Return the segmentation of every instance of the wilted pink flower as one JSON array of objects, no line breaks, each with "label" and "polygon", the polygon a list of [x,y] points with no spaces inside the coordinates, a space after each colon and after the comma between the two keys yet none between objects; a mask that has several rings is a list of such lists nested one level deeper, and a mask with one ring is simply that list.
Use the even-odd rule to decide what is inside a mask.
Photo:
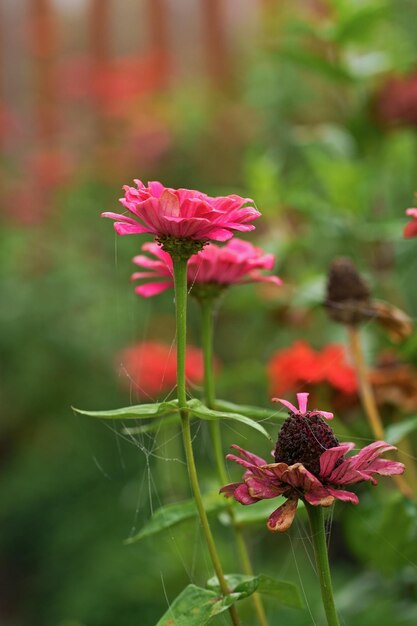
[{"label": "wilted pink flower", "polygon": [[[283,283],[277,276],[261,274],[261,270],[272,270],[276,258],[271,254],[266,254],[262,249],[255,247],[250,243],[239,239],[234,238],[222,247],[210,243],[200,252],[192,256],[188,263],[188,284],[194,288],[199,285],[216,285],[220,287],[252,282],[269,282],[279,286]],[[132,262],[147,271],[137,272],[132,275],[132,280],[153,279],[162,279],[162,281],[151,282],[136,287],[135,292],[144,297],[149,297],[157,294],[173,286],[173,269],[171,256],[155,243],[146,243],[142,246],[142,250],[150,253],[155,259],[142,255],[135,256]]]},{"label": "wilted pink flower", "polygon": [[404,228],[404,237],[407,238],[417,237],[417,208],[408,208],[406,211],[406,215],[413,218]]},{"label": "wilted pink flower", "polygon": [[320,411],[307,411],[307,393],[297,394],[299,409],[285,400],[275,399],[289,408],[290,414],[280,431],[274,454],[275,463],[268,463],[263,459],[235,445],[231,446],[238,451],[240,456],[229,454],[227,458],[235,461],[246,468],[242,482],[234,483],[224,486],[220,491],[228,497],[233,497],[242,504],[249,505],[264,499],[270,499],[282,495],[288,499],[270,515],[267,524],[268,530],[284,532],[291,526],[300,497],[311,505],[331,506],[336,499],[357,504],[359,501],[357,495],[340,487],[366,481],[377,484],[375,475],[392,475],[404,473],[404,465],[398,462],[379,458],[381,454],[395,448],[383,441],[377,441],[367,446],[354,456],[344,456],[355,447],[353,443],[339,443],[329,426],[321,418],[331,419],[332,414]]},{"label": "wilted pink flower", "polygon": [[114,228],[119,235],[150,233],[158,237],[168,237],[201,241],[215,240],[224,241],[232,238],[232,231],[252,231],[255,226],[247,224],[261,215],[253,206],[244,206],[254,201],[235,195],[220,197],[210,197],[200,191],[166,188],[159,182],[150,182],[147,187],[139,180],[135,180],[137,187],[124,186],[125,196],[120,199],[121,204],[137,219],[125,215],[109,212],[102,213],[102,217],[108,217],[115,220]]}]

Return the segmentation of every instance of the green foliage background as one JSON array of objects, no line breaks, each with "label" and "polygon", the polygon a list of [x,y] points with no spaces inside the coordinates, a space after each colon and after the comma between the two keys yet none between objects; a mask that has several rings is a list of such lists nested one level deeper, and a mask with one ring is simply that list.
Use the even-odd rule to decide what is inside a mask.
[{"label": "green foliage background", "polygon": [[[165,533],[126,547],[122,541],[139,530],[157,506],[189,496],[180,440],[174,425],[155,435],[123,436],[120,425],[93,422],[72,413],[70,405],[103,410],[138,401],[119,385],[116,356],[120,348],[145,338],[174,339],[172,293],[144,302],[134,295],[129,279],[132,258],[144,239],[115,237],[110,222],[98,219],[101,210],[114,210],[121,185],[136,177],[162,180],[166,185],[197,188],[213,194],[233,192],[254,197],[263,215],[251,240],[277,255],[277,270],[288,286],[267,299],[253,286],[232,289],[224,298],[218,317],[216,352],[223,365],[218,382],[219,395],[232,401],[270,407],[265,370],[267,359],[277,348],[289,346],[297,337],[309,340],[315,348],[344,338],[343,330],[328,322],[320,306],[327,267],[335,255],[350,255],[373,284],[375,295],[405,308],[413,318],[417,316],[417,240],[403,240],[404,212],[417,188],[417,130],[407,123],[388,127],[375,120],[373,101],[386,76],[415,72],[417,4],[408,0],[376,1],[329,0],[327,17],[313,21],[303,8],[290,5],[270,16],[257,40],[242,47],[238,73],[228,91],[182,85],[163,102],[173,137],[171,151],[148,171],[137,171],[132,159],[131,170],[109,176],[93,161],[81,162],[71,181],[56,191],[53,211],[45,222],[27,228],[8,221],[0,239],[1,283],[0,327],[1,376],[0,477],[0,617],[2,626],[126,626],[154,624],[183,587],[192,581],[203,586],[212,573],[195,520],[189,520]],[[361,506],[336,505],[330,537],[337,601],[345,624],[406,626],[417,623],[416,505],[404,502],[387,482],[378,489],[360,488]],[[307,531],[302,513],[289,536],[272,536],[259,520],[246,528],[257,571],[296,582],[304,588],[310,612],[280,608],[267,601],[272,626],[323,623],[316,577],[309,562]],[[208,433],[203,425],[194,432],[204,491],[216,491]],[[264,440],[252,431],[224,427],[225,446],[237,442],[267,456]],[[228,528],[215,515],[214,526],[227,572],[238,570]],[[391,342],[370,323],[365,330],[369,361]],[[359,410],[344,427],[363,439],[372,438]],[[416,333],[398,348],[403,358],[417,365]],[[190,341],[199,344],[198,309],[190,304]],[[256,623],[247,600],[241,612],[246,624]],[[277,427],[270,425],[271,436],[276,438]],[[222,615],[212,623],[226,623]],[[302,324],[293,321],[302,312]]]}]

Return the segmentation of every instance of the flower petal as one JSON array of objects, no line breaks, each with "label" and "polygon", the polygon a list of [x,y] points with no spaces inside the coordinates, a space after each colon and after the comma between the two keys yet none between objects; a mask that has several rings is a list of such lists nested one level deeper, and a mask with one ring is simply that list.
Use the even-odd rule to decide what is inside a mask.
[{"label": "flower petal", "polygon": [[305,492],[315,489],[321,489],[323,486],[321,482],[299,462],[288,467],[288,470],[283,474],[282,479],[290,485]]},{"label": "flower petal", "polygon": [[269,516],[267,523],[267,528],[273,532],[284,532],[289,529],[293,521],[297,508],[298,502],[298,498],[289,498]]},{"label": "flower petal", "polygon": [[159,294],[168,289],[173,287],[173,282],[157,282],[153,283],[149,283],[144,285],[137,286],[134,292],[141,296],[146,298],[154,296]]},{"label": "flower petal", "polygon": [[305,415],[307,411],[307,405],[309,394],[310,393],[297,393],[297,400],[299,405],[299,409],[298,413],[302,414],[300,415]]},{"label": "flower petal", "polygon": [[266,477],[264,479],[251,476],[247,478],[246,477],[245,482],[248,488],[248,492],[253,498],[262,499],[270,499],[276,497],[280,495],[285,491],[286,487],[281,488],[272,482],[274,480],[270,480]]},{"label": "flower petal", "polygon": [[321,506],[326,507],[331,506],[334,502],[334,497],[330,494],[330,490],[326,487],[322,487],[321,489],[315,489],[304,494],[305,500],[312,505],[317,506]]},{"label": "flower petal", "polygon": [[355,443],[344,443],[341,445],[336,447],[330,448],[321,454],[320,459],[320,477],[324,478],[330,475],[332,471],[333,471],[338,460],[355,447]]},{"label": "flower petal", "polygon": [[234,444],[230,446],[231,448],[237,450],[241,455],[241,456],[245,458],[252,463],[257,466],[261,466],[266,465],[266,461],[260,457],[246,450],[235,444]]},{"label": "flower petal", "polygon": [[324,418],[325,419],[329,420],[333,419],[334,415],[332,412],[322,411],[318,410],[314,410],[316,411],[311,411],[310,414],[311,416],[318,415]]},{"label": "flower petal", "polygon": [[235,499],[239,502],[244,505],[249,505],[258,502],[260,498],[253,497],[249,492],[247,485],[245,483],[241,483],[235,490],[233,495]]},{"label": "flower petal", "polygon": [[291,412],[298,415],[299,411],[293,404],[288,401],[284,399],[278,398],[272,398],[273,403],[274,402],[278,402],[285,406]]},{"label": "flower petal", "polygon": [[341,490],[328,487],[328,491],[333,497],[342,501],[350,502],[354,504],[358,504],[359,503],[359,499],[357,495],[351,492],[345,490]]},{"label": "flower petal", "polygon": [[231,483],[224,486],[218,492],[222,494],[226,497],[233,497],[236,490],[242,483],[238,482],[234,483]]}]

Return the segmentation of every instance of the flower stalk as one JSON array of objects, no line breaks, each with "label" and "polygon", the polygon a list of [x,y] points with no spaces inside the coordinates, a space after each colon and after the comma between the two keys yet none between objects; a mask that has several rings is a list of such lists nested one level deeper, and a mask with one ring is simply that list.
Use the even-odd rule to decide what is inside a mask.
[{"label": "flower stalk", "polygon": [[325,529],[323,508],[320,506],[314,506],[305,501],[304,502],[308,514],[311,530],[318,576],[320,583],[323,604],[327,620],[328,626],[340,626],[340,624],[334,600],[328,555]]},{"label": "flower stalk", "polygon": [[[369,381],[367,369],[363,352],[359,330],[357,326],[351,325],[348,328],[349,343],[354,365],[357,375],[362,405],[368,420],[371,430],[376,440],[384,440],[384,427],[380,416],[375,397],[372,387]],[[394,479],[399,489],[404,496],[410,499],[414,497],[413,492],[406,480],[402,475],[395,475]]]},{"label": "flower stalk", "polygon": [[[209,408],[216,409],[215,381],[213,367],[214,309],[217,298],[199,298],[202,324],[202,340],[204,367],[204,390],[205,402]],[[249,553],[243,533],[243,529],[237,524],[233,508],[231,505],[227,510],[229,515],[239,557],[244,574],[253,576],[254,574]],[[209,423],[211,439],[213,447],[217,472],[221,484],[226,484],[228,479],[221,440],[220,421],[214,420]],[[252,597],[255,610],[260,626],[268,626],[268,622],[261,597],[258,593],[254,593]]]},{"label": "flower stalk", "polygon": [[[202,499],[193,451],[189,417],[187,406],[185,370],[186,336],[187,290],[187,260],[180,257],[173,257],[174,282],[175,294],[177,338],[177,394],[181,417],[181,423],[188,473],[203,532],[216,575],[223,595],[228,595],[230,592],[223,571]],[[229,609],[231,620],[234,626],[240,626],[240,621],[235,606],[231,605]]]}]

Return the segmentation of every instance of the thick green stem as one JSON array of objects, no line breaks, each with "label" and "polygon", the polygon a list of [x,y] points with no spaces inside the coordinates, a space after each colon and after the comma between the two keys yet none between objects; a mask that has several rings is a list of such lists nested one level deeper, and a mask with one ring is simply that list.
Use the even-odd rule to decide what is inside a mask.
[{"label": "thick green stem", "polygon": [[323,510],[322,506],[313,506],[305,501],[305,506],[308,512],[311,530],[317,568],[317,573],[319,578],[323,603],[327,620],[328,626],[340,626],[333,595],[332,585],[328,555],[326,539]]},{"label": "thick green stem", "polygon": [[[189,477],[200,520],[206,542],[216,575],[223,595],[228,595],[230,592],[227,585],[208,520],[199,485],[193,450],[189,416],[187,406],[185,372],[186,338],[187,287],[187,260],[179,258],[173,258],[176,313],[177,341],[177,393],[179,408],[186,410],[180,411],[184,446]],[[228,609],[234,626],[240,626],[240,621],[235,606],[233,605]]]},{"label": "thick green stem", "polygon": [[[213,368],[213,353],[214,323],[213,325],[215,299],[210,298],[204,298],[199,300],[201,309],[202,321],[202,340],[204,364],[204,389],[205,401],[208,407],[214,409],[216,404],[215,389],[215,380]],[[209,422],[211,437],[214,453],[218,477],[222,486],[229,482],[225,464],[221,437],[220,422],[216,420]],[[253,576],[253,570],[249,554],[244,537],[242,528],[236,523],[234,511],[231,505],[228,510],[235,538],[237,550],[243,571],[246,575]],[[268,622],[260,594],[255,593],[252,597],[258,620],[261,626],[268,626]]]}]

